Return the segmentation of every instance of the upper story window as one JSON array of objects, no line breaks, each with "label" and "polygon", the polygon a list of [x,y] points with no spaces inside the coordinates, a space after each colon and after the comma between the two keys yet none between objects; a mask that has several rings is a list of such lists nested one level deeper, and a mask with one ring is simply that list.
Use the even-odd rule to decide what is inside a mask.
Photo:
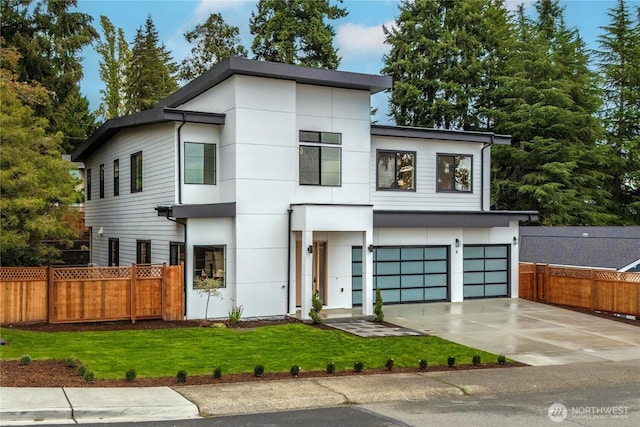
[{"label": "upper story window", "polygon": [[415,190],[415,163],[416,153],[407,151],[387,151],[379,150],[376,152],[377,162],[377,181],[376,188],[379,190]]},{"label": "upper story window", "polygon": [[341,134],[330,132],[304,131],[302,129],[299,133],[299,139],[301,143],[299,147],[299,181],[301,185],[341,186],[341,147],[336,147],[336,145],[341,145]]},{"label": "upper story window", "polygon": [[99,192],[100,198],[104,198],[105,196],[105,168],[103,163],[99,167]]},{"label": "upper story window", "polygon": [[91,192],[92,188],[91,181],[91,177],[92,173],[91,172],[91,168],[87,169],[85,175],[86,175],[85,180],[86,178],[86,186],[85,190],[86,194],[86,201],[91,200]]},{"label": "upper story window", "polygon": [[142,152],[138,152],[131,155],[131,192],[142,192]]},{"label": "upper story window", "polygon": [[137,264],[151,264],[151,242],[147,240],[136,240],[136,260]]},{"label": "upper story window", "polygon": [[472,192],[472,170],[473,156],[469,155],[449,154],[437,154],[437,191],[448,192]]},{"label": "upper story window", "polygon": [[117,160],[114,160],[113,180],[114,196],[118,196],[119,194],[119,159],[115,159]]},{"label": "upper story window", "polygon": [[184,156],[185,184],[208,184],[212,185],[216,184],[216,144],[192,143],[185,142],[184,147],[185,154]]}]

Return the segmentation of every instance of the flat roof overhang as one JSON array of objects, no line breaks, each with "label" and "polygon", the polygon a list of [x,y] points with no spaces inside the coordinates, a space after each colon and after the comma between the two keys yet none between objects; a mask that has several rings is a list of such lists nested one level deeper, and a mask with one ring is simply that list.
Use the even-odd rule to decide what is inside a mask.
[{"label": "flat roof overhang", "polygon": [[155,208],[158,213],[158,216],[165,216],[169,218],[183,219],[194,218],[232,218],[236,216],[236,202],[229,202],[227,203],[199,204],[186,204],[167,206],[159,206]]},{"label": "flat roof overhang", "polygon": [[539,213],[536,211],[471,211],[467,212],[437,211],[386,211],[374,210],[373,215],[373,227],[398,227],[402,228],[419,227],[476,227],[480,228],[503,227],[509,227],[509,222],[515,220],[533,223],[539,222]]}]

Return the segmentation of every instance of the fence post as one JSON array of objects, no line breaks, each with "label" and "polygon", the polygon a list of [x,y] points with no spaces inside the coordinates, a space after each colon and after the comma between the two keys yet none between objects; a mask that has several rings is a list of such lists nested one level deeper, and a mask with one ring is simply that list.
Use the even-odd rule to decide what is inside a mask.
[{"label": "fence post", "polygon": [[163,264],[162,270],[161,289],[161,303],[162,319],[166,321],[166,308],[167,310],[166,304],[167,300],[166,295],[166,282],[167,270],[167,266],[166,262],[164,263]]},{"label": "fence post", "polygon": [[545,263],[545,269],[543,285],[543,298],[542,302],[547,303],[549,302],[549,296],[550,278],[549,265]]},{"label": "fence post", "polygon": [[595,275],[595,271],[594,269],[590,269],[590,294],[591,292],[590,306],[591,310],[595,310],[596,308],[596,293]]},{"label": "fence post", "polygon": [[48,277],[47,276],[48,282],[48,304],[47,323],[53,323],[52,320],[55,308],[54,287],[54,272],[53,268],[50,264],[47,271]]},{"label": "fence post", "polygon": [[137,272],[137,268],[136,264],[132,264],[131,269],[130,304],[131,306],[130,311],[131,321],[134,325],[136,321],[136,290]]},{"label": "fence post", "polygon": [[532,297],[531,301],[538,302],[538,278],[537,269],[537,265],[534,261],[533,266],[533,272],[532,293]]}]

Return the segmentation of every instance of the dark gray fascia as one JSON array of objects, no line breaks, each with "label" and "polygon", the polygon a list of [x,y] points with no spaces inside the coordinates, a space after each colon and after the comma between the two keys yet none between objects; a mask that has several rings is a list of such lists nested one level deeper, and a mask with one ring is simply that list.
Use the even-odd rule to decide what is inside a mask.
[{"label": "dark gray fascia", "polygon": [[72,161],[83,161],[96,149],[106,141],[122,129],[141,126],[174,121],[179,122],[198,123],[216,125],[224,125],[225,121],[225,114],[190,111],[160,107],[108,120],[84,143],[77,148],[72,154]]},{"label": "dark gray fascia", "polygon": [[473,228],[508,227],[511,220],[524,221],[534,223],[539,222],[539,215],[537,211],[473,211],[469,212],[449,211],[378,211],[374,210],[373,217],[373,227],[380,227],[458,227]]},{"label": "dark gray fascia", "polygon": [[301,84],[305,84],[350,89],[365,90],[373,94],[392,88],[392,78],[388,76],[373,75],[350,72],[331,70],[281,63],[251,60],[237,57],[228,57],[221,61],[211,69],[159,102],[157,106],[176,107],[189,101],[234,75],[241,75],[270,78],[284,80],[291,80]]},{"label": "dark gray fascia", "polygon": [[176,218],[213,218],[228,217],[232,218],[236,216],[236,202],[229,202],[227,203],[199,204],[191,204],[173,205],[170,210],[170,216]]},{"label": "dark gray fascia", "polygon": [[502,144],[507,145],[511,143],[511,135],[499,135],[488,132],[449,130],[432,129],[409,127],[380,125],[371,125],[371,136],[378,136],[425,139],[470,142],[488,144]]}]

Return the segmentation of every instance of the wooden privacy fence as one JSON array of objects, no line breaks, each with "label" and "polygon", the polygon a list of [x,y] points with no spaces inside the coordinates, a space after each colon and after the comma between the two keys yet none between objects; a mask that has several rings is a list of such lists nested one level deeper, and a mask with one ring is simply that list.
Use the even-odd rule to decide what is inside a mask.
[{"label": "wooden privacy fence", "polygon": [[38,322],[61,323],[130,320],[133,324],[138,319],[182,320],[184,316],[184,304],[183,265],[174,266],[160,265],[134,265],[127,267],[97,267],[73,268],[35,267],[31,268],[7,267],[0,268],[0,324],[13,323]]},{"label": "wooden privacy fence", "polygon": [[640,273],[629,273],[607,270],[561,267],[544,264],[537,264],[521,263],[519,267],[519,297],[533,301],[584,308],[612,313],[640,316]]}]

